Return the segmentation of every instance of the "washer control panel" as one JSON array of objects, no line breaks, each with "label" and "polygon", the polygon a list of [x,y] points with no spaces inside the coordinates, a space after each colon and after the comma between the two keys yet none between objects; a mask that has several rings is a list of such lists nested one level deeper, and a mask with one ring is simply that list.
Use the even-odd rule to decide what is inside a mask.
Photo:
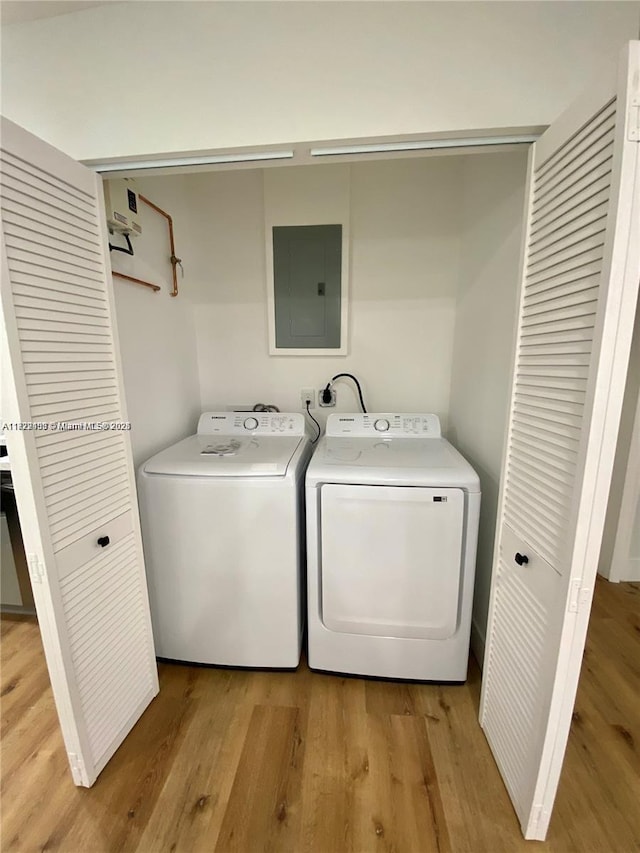
[{"label": "washer control panel", "polygon": [[441,431],[439,419],[435,414],[403,413],[371,413],[365,414],[331,413],[327,419],[326,436],[374,437],[403,438],[417,437],[426,438],[441,438]]},{"label": "washer control panel", "polygon": [[221,434],[228,435],[277,435],[300,436],[305,435],[305,427],[304,416],[299,413],[248,412],[205,412],[200,416],[197,433],[203,435]]}]

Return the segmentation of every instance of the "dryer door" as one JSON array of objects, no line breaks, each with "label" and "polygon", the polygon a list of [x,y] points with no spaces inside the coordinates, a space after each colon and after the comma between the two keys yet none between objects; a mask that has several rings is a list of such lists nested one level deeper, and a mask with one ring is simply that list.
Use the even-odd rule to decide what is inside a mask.
[{"label": "dryer door", "polygon": [[321,488],[321,602],[323,623],[330,630],[349,633],[391,637],[447,639],[455,633],[458,623],[464,513],[464,491],[453,489],[327,484]]}]

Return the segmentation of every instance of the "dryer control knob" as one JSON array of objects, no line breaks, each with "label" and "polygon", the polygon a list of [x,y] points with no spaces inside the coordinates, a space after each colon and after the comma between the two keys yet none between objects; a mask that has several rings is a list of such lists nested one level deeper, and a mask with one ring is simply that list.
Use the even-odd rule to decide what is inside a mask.
[{"label": "dryer control knob", "polygon": [[390,430],[390,424],[388,420],[384,419],[379,419],[374,422],[374,427],[377,431],[384,432]]},{"label": "dryer control knob", "polygon": [[257,429],[258,425],[258,420],[253,417],[245,419],[243,425],[245,429],[252,430]]}]

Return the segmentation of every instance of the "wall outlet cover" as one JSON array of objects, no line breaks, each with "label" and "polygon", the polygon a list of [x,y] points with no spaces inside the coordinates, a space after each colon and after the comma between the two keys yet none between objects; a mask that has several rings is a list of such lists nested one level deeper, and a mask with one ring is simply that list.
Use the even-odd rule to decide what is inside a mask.
[{"label": "wall outlet cover", "polygon": [[336,403],[337,396],[337,392],[334,388],[330,389],[331,398],[330,402],[325,403],[322,396],[325,389],[323,388],[318,390],[318,403],[320,407],[335,407]]},{"label": "wall outlet cover", "polygon": [[304,411],[306,408],[306,401],[309,400],[310,401],[309,408],[311,409],[315,408],[315,395],[316,393],[314,388],[302,388],[301,391],[301,405]]}]

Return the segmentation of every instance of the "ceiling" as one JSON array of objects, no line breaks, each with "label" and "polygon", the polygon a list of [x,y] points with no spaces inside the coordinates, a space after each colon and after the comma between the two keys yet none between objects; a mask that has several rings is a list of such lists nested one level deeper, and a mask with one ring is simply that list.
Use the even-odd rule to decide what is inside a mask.
[{"label": "ceiling", "polygon": [[64,0],[3,0],[0,4],[0,19],[3,26],[31,21],[43,18],[49,18],[83,10],[95,6],[106,5],[105,0]]}]

